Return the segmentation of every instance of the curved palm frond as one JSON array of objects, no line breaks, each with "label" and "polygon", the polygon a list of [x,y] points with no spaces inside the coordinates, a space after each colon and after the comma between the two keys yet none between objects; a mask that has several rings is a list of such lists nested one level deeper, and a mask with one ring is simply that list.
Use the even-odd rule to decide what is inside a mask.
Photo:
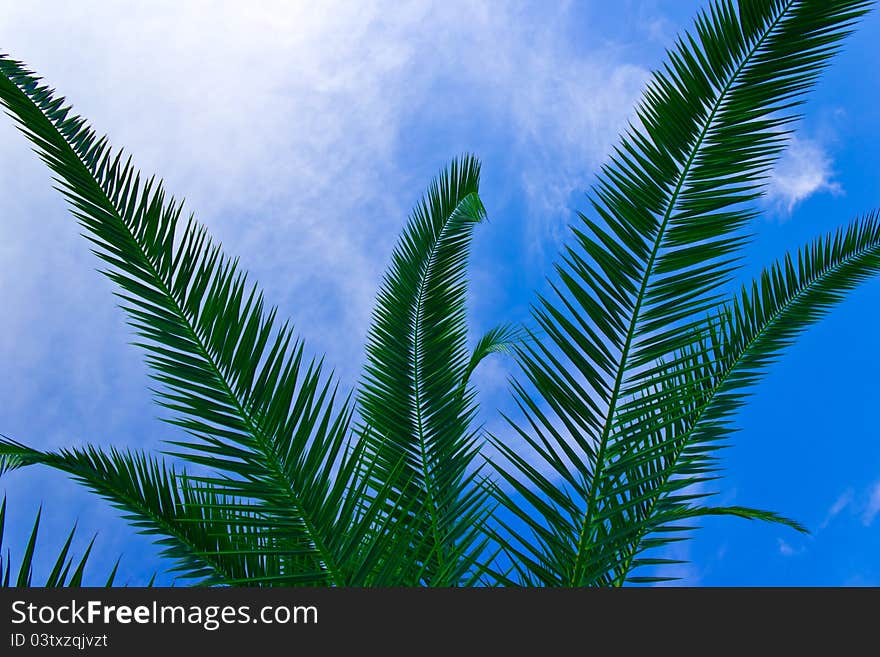
[{"label": "curved palm frond", "polygon": [[[574,244],[565,251],[552,298],[541,298],[533,313],[545,336],[517,349],[526,377],[537,392],[537,399],[519,382],[514,389],[527,423],[513,426],[539,460],[537,466],[512,446],[496,441],[512,465],[501,473],[515,494],[501,495],[506,505],[528,529],[517,533],[518,553],[531,581],[562,586],[606,585],[616,583],[620,532],[628,530],[616,523],[641,496],[639,480],[608,477],[620,453],[615,444],[638,446],[637,438],[625,439],[630,400],[639,399],[643,417],[670,411],[669,394],[658,394],[655,367],[664,360],[679,360],[692,346],[704,314],[724,299],[718,292],[737,268],[737,252],[747,238],[741,230],[755,213],[747,203],[760,195],[762,181],[783,146],[794,111],[854,22],[871,4],[861,0],[740,0],[718,0],[697,17],[694,33],[680,37],[663,70],[656,72],[638,109],[638,118],[602,170],[591,201],[596,220],[582,214],[574,231]],[[523,498],[531,511],[518,508]]]},{"label": "curved palm frond", "polygon": [[253,500],[286,538],[288,550],[302,552],[301,569],[289,575],[288,584],[350,584],[352,545],[367,540],[377,513],[360,513],[372,497],[346,503],[348,489],[357,490],[358,459],[347,447],[352,405],[338,398],[334,377],[324,375],[321,362],[306,361],[303,345],[286,322],[276,327],[276,309],[266,310],[261,292],[193,219],[182,220],[182,205],[167,197],[160,182],[143,179],[121,152],[113,153],[106,138],[98,138],[92,129],[21,64],[0,55],[0,100],[52,171],[97,254],[110,266],[103,272],[121,288],[119,295],[147,354],[153,377],[160,382],[159,403],[174,413],[169,421],[184,428],[191,438],[177,455],[193,463],[206,465],[221,473],[204,481],[222,488],[230,498]]},{"label": "curved palm frond", "polygon": [[462,380],[462,388],[466,387],[472,375],[482,361],[493,354],[501,354],[515,356],[517,345],[529,337],[523,327],[511,324],[503,324],[487,330],[478,340],[474,347]]},{"label": "curved palm frond", "polygon": [[255,506],[230,497],[215,487],[195,481],[156,458],[133,452],[122,452],[112,448],[107,452],[92,446],[55,452],[43,452],[4,438],[0,443],[0,458],[15,463],[17,468],[39,464],[67,473],[122,511],[125,519],[144,534],[160,536],[155,541],[163,547],[162,556],[175,563],[169,571],[185,579],[194,579],[205,585],[217,584],[266,583],[281,574],[290,573],[298,554],[279,550],[273,538],[271,521],[262,516]]},{"label": "curved palm frond", "polygon": [[367,341],[367,360],[358,399],[363,422],[371,429],[365,438],[373,467],[371,477],[374,486],[398,489],[409,513],[399,521],[415,529],[417,572],[409,583],[448,586],[464,581],[486,544],[480,528],[488,512],[488,495],[477,467],[472,466],[480,445],[479,433],[470,428],[476,411],[473,392],[468,386],[469,375],[490,349],[499,349],[504,332],[495,332],[481,342],[483,351],[468,355],[465,299],[467,288],[466,266],[474,226],[485,218],[485,211],[478,195],[480,164],[475,158],[468,156],[455,160],[435,179],[413,213],[398,242],[378,296]]}]

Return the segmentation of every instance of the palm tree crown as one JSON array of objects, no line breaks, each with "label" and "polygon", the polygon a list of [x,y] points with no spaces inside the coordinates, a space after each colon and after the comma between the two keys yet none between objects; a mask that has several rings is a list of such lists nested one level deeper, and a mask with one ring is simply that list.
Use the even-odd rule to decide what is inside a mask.
[{"label": "palm tree crown", "polygon": [[[398,240],[376,301],[366,345],[367,361],[357,391],[345,393],[320,359],[309,359],[303,342],[240,267],[154,178],[142,176],[123,152],[114,149],[20,62],[0,55],[0,101],[51,170],[118,294],[157,383],[156,401],[187,437],[170,443],[165,457],[96,446],[46,452],[10,439],[0,439],[0,471],[39,464],[61,470],[113,504],[141,532],[156,536],[175,575],[205,585],[357,586],[466,586],[470,585],[611,586],[669,578],[670,573],[640,568],[673,564],[657,549],[687,537],[693,519],[707,515],[729,515],[804,527],[772,512],[709,503],[719,466],[716,452],[730,437],[732,417],[770,362],[857,284],[880,270],[880,220],[872,213],[786,256],[731,298],[727,295],[763,183],[787,140],[798,106],[870,2],[862,0],[714,0],[677,43],[647,86],[636,117],[602,169],[549,282],[551,293],[536,298],[529,327],[499,325],[467,348],[467,264],[473,232],[487,214],[479,195],[480,163],[470,154],[454,160],[430,185]],[[520,413],[508,419],[518,445],[486,433],[477,423],[478,411],[471,375],[483,359],[498,351],[515,357],[522,374],[510,382]],[[47,584],[80,584],[87,554],[74,566],[66,540]],[[15,583],[30,585],[38,518]],[[0,582],[11,584],[11,563],[0,561]]]}]

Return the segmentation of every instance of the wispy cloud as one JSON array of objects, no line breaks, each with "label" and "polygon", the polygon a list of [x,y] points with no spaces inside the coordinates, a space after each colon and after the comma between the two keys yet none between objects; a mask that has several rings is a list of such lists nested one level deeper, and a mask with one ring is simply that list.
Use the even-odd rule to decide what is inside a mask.
[{"label": "wispy cloud", "polygon": [[825,192],[838,195],[843,193],[843,188],[834,178],[833,161],[824,144],[818,139],[793,136],[773,170],[768,183],[766,201],[782,215],[790,215],[796,206],[814,194]]},{"label": "wispy cloud", "polygon": [[635,19],[636,27],[650,40],[668,47],[672,44],[673,39],[682,27],[676,24],[658,7],[656,2],[640,2],[635,12]]},{"label": "wispy cloud", "polygon": [[880,512],[880,481],[876,481],[869,491],[867,503],[862,515],[862,521],[865,527],[871,526]]},{"label": "wispy cloud", "polygon": [[862,524],[866,527],[871,526],[880,513],[880,481],[876,481],[865,490],[863,494],[856,496],[855,491],[852,487],[846,489],[834,502],[829,509],[824,520],[820,526],[820,530],[825,529],[835,518],[848,509],[853,516],[860,517]]},{"label": "wispy cloud", "polygon": [[843,511],[847,508],[850,507],[854,500],[854,490],[851,488],[847,488],[834,502],[829,508],[825,518],[818,529],[824,529]]},{"label": "wispy cloud", "polygon": [[801,554],[807,549],[803,546],[797,547],[793,546],[781,538],[777,539],[779,553],[784,557],[789,557]]},{"label": "wispy cloud", "polygon": [[[556,240],[569,217],[567,202],[572,192],[583,187],[625,121],[647,75],[645,70],[575,46],[558,36],[573,10],[568,6],[414,2],[213,4],[160,2],[119,5],[104,3],[65,5],[36,1],[7,7],[5,48],[30,63],[68,95],[80,111],[133,154],[144,171],[158,171],[225,243],[230,244],[275,300],[291,310],[314,349],[333,352],[345,375],[355,371],[379,276],[409,208],[440,165],[463,148],[505,152],[491,163],[517,173],[511,181],[530,201],[528,245]],[[32,234],[56,231],[56,221],[43,228],[30,226],[31,205],[9,229],[22,244]],[[20,136],[7,126],[0,135],[0,153],[24,159]],[[8,181],[7,198],[16,190],[48,188],[42,169],[30,167],[39,179]],[[418,134],[443,135],[428,157],[409,145]],[[23,251],[5,266],[20,273],[23,283],[33,279]],[[69,270],[82,272],[81,249],[64,243],[76,256]],[[490,141],[473,126],[492,125]],[[34,19],[53,14],[53,22]],[[57,263],[47,275],[58,276]]]}]

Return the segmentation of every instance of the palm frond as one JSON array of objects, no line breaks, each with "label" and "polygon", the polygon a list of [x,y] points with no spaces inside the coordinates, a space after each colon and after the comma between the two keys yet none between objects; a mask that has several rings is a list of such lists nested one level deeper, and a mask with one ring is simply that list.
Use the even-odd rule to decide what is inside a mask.
[{"label": "palm frond", "polygon": [[[406,526],[416,522],[419,550],[412,556],[419,565],[418,580],[433,585],[453,585],[461,582],[486,544],[478,529],[486,512],[487,495],[477,469],[471,467],[479,447],[479,434],[470,427],[476,412],[473,391],[468,388],[468,377],[493,343],[483,340],[483,353],[468,356],[465,300],[467,287],[466,266],[473,229],[486,215],[478,195],[480,164],[475,158],[467,156],[455,161],[435,179],[413,213],[398,242],[378,296],[367,343],[367,360],[358,400],[362,418],[370,430],[365,437],[372,465],[372,485],[401,491],[403,504],[413,512],[400,520]],[[498,349],[500,334],[493,334]]]},{"label": "palm frond", "polygon": [[649,538],[652,528],[667,525],[692,503],[675,499],[678,492],[709,480],[717,468],[713,454],[726,443],[733,413],[744,404],[750,388],[801,332],[821,318],[852,289],[865,280],[880,273],[880,221],[875,213],[816,241],[771,266],[707,322],[700,338],[674,368],[658,367],[653,373],[659,386],[669,391],[667,412],[646,417],[645,408],[656,408],[656,401],[635,398],[621,408],[620,420],[630,427],[614,445],[611,456],[613,465],[606,470],[607,486],[613,496],[639,482],[639,496],[630,496],[631,505],[616,518],[614,524],[628,531],[619,533],[616,546],[620,562],[614,566],[620,584],[637,564],[636,556],[646,549],[663,546],[675,532],[666,532],[662,538]]},{"label": "palm frond", "polygon": [[66,473],[122,511],[126,520],[143,534],[156,536],[156,542],[163,547],[162,555],[174,564],[169,571],[181,578],[195,580],[204,585],[249,583],[260,584],[281,573],[287,573],[296,562],[297,553],[279,552],[272,533],[272,525],[253,504],[248,505],[207,484],[200,483],[175,470],[159,459],[135,452],[123,452],[112,448],[107,452],[92,446],[55,452],[43,452],[5,438],[0,443],[0,459],[14,458],[20,467],[40,464]]},{"label": "palm frond", "polygon": [[340,557],[349,552],[351,542],[362,540],[370,528],[354,516],[342,517],[340,511],[362,508],[343,501],[359,469],[346,446],[352,406],[339,396],[332,376],[325,376],[321,362],[306,360],[304,347],[287,322],[277,326],[275,309],[266,310],[261,292],[192,218],[183,219],[183,205],[167,197],[160,182],[142,178],[122,152],[112,152],[106,138],[98,138],[92,129],[20,63],[0,56],[0,100],[55,174],[59,189],[70,203],[96,253],[109,267],[103,272],[120,287],[119,296],[144,349],[154,378],[160,383],[158,402],[173,413],[168,420],[184,428],[190,437],[179,452],[180,457],[221,472],[206,482],[221,486],[229,497],[254,500],[287,538],[289,549],[303,552],[300,571],[290,574],[289,583],[347,584],[347,566]]},{"label": "palm frond", "polygon": [[[633,125],[604,166],[591,199],[595,220],[583,214],[558,268],[552,298],[541,298],[533,313],[546,338],[535,338],[517,350],[527,378],[536,391],[537,399],[520,383],[514,387],[528,422],[515,430],[543,464],[537,468],[509,445],[499,445],[513,468],[503,476],[517,496],[504,496],[508,507],[529,528],[529,537],[520,541],[534,576],[542,583],[573,586],[614,583],[618,528],[610,520],[640,495],[638,481],[610,490],[606,470],[614,464],[614,447],[624,427],[619,415],[630,399],[656,400],[656,409],[642,404],[643,415],[669,410],[668,394],[658,393],[652,371],[663,359],[678,358],[691,346],[704,314],[723,300],[718,291],[736,269],[738,251],[748,237],[741,230],[755,213],[748,203],[760,194],[762,182],[783,146],[794,111],[852,25],[871,3],[859,0],[741,0],[718,0],[697,17],[694,33],[684,35],[649,84]],[[525,497],[534,512],[518,513],[517,504]]]},{"label": "palm frond", "polygon": [[[714,0],[676,44],[649,84],[634,122],[602,169],[589,201],[556,268],[549,293],[534,306],[535,330],[497,326],[467,350],[467,263],[474,227],[486,217],[479,195],[480,164],[470,155],[454,161],[429,187],[398,241],[372,317],[365,370],[355,405],[278,314],[238,265],[154,178],[147,179],[21,64],[0,54],[0,101],[50,169],[111,279],[159,386],[156,399],[187,438],[170,441],[167,454],[192,465],[190,473],[145,454],[93,447],[41,452],[0,436],[0,473],[38,463],[62,471],[106,499],[143,533],[154,536],[178,576],[205,585],[471,586],[476,584],[570,586],[615,585],[671,579],[663,569],[680,562],[657,550],[688,537],[699,517],[722,515],[782,524],[803,532],[800,523],[769,511],[710,502],[732,417],[764,370],[796,337],[860,282],[880,271],[880,221],[875,214],[816,242],[774,265],[727,304],[722,291],[734,274],[764,180],[786,141],[799,104],[871,0]],[[503,487],[486,474],[472,373],[489,354],[515,353],[525,377],[511,382],[522,419],[508,419],[518,442],[492,439],[507,463],[497,466]],[[91,545],[79,562],[71,559],[72,531],[55,561],[46,585],[80,585]],[[18,569],[0,555],[0,584],[32,585],[39,512]],[[0,509],[0,551],[7,507]]]}]

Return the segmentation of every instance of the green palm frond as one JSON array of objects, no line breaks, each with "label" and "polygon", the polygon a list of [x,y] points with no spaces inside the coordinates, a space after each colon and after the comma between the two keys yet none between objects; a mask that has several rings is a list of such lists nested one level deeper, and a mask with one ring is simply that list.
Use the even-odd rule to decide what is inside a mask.
[{"label": "green palm frond", "polygon": [[4,438],[0,443],[0,459],[14,459],[18,467],[40,464],[66,473],[108,501],[123,512],[123,517],[144,534],[157,536],[156,542],[163,547],[162,555],[174,564],[169,571],[182,578],[196,580],[201,584],[263,583],[281,573],[289,572],[298,555],[285,552],[279,554],[272,536],[272,525],[254,506],[229,497],[211,486],[192,480],[155,457],[112,449],[108,453],[92,446],[55,452],[43,452]]},{"label": "green palm frond", "polygon": [[668,391],[669,410],[646,419],[643,409],[655,406],[655,402],[635,399],[621,409],[621,420],[630,426],[629,433],[616,442],[611,457],[615,464],[607,470],[610,490],[629,487],[634,480],[640,481],[640,496],[630,498],[631,504],[614,522],[627,529],[618,534],[617,547],[622,558],[617,566],[617,580],[620,584],[638,564],[637,555],[649,548],[665,545],[672,533],[650,538],[651,529],[668,525],[691,502],[680,503],[674,497],[686,489],[711,478],[717,467],[713,455],[729,435],[731,416],[744,402],[750,388],[786,347],[804,330],[827,313],[850,290],[863,281],[880,273],[880,221],[875,213],[812,243],[772,266],[708,321],[698,341],[675,368],[658,367],[654,372],[659,385]]},{"label": "green palm frond", "polygon": [[170,421],[184,428],[190,437],[178,455],[193,463],[206,465],[220,474],[203,479],[232,498],[253,500],[286,537],[288,550],[302,552],[301,569],[287,574],[289,583],[348,584],[352,544],[367,540],[375,514],[361,512],[366,499],[350,505],[344,500],[360,471],[356,455],[347,449],[351,404],[339,398],[333,376],[325,376],[320,362],[307,361],[303,345],[286,322],[277,326],[275,309],[267,310],[260,292],[192,217],[184,220],[182,205],[167,197],[161,183],[141,177],[121,152],[115,152],[91,128],[21,64],[0,56],[0,100],[50,168],[98,256],[110,266],[103,272],[119,286],[122,303],[147,353],[153,376],[161,385],[158,402],[172,412]]},{"label": "green palm frond", "polygon": [[455,161],[438,176],[412,214],[393,253],[391,264],[381,287],[367,340],[367,360],[359,397],[361,416],[370,430],[366,437],[374,486],[398,489],[412,515],[400,518],[401,524],[415,527],[419,549],[413,556],[420,569],[413,584],[453,585],[461,582],[486,544],[479,530],[487,511],[487,491],[473,462],[480,445],[479,434],[470,427],[476,412],[473,391],[468,388],[468,378],[480,360],[492,350],[500,350],[505,331],[496,331],[483,340],[472,357],[468,352],[465,299],[467,288],[466,266],[474,226],[483,220],[485,211],[478,195],[480,165],[475,158],[467,156]]},{"label": "green palm frond", "polygon": [[[34,585],[34,561],[42,511],[42,506],[36,514],[22,558],[17,568],[13,565],[10,550],[4,548],[3,542],[6,519],[7,500],[5,496],[0,504],[0,588],[41,586],[46,588],[69,587],[79,587],[83,585],[84,570],[88,562],[94,542],[94,537],[89,543],[81,558],[77,561],[71,556],[70,551],[76,530],[76,525],[72,528],[58,553],[50,572],[42,584]],[[106,586],[112,586],[117,570],[115,566],[106,581]]]},{"label": "green palm frond", "polygon": [[[637,126],[632,126],[603,169],[591,200],[596,220],[582,214],[574,232],[574,244],[565,251],[551,298],[541,298],[533,313],[545,336],[518,348],[521,364],[538,398],[519,383],[514,386],[527,422],[515,428],[540,462],[540,467],[509,445],[498,444],[512,465],[503,475],[515,495],[502,497],[529,530],[519,539],[520,555],[535,580],[548,585],[577,586],[614,583],[621,527],[615,521],[642,495],[639,480],[617,479],[606,474],[619,455],[619,440],[636,449],[639,438],[625,439],[630,401],[638,398],[643,418],[670,411],[669,392],[658,391],[655,370],[661,361],[678,360],[690,348],[704,315],[722,300],[719,288],[730,280],[746,237],[741,230],[755,213],[747,203],[760,195],[762,182],[784,144],[793,113],[855,20],[867,10],[869,2],[854,0],[783,0],[739,1],[718,0],[698,16],[694,33],[680,37],[663,70],[656,72],[639,107]],[[526,499],[531,511],[519,509],[520,499]]]}]

